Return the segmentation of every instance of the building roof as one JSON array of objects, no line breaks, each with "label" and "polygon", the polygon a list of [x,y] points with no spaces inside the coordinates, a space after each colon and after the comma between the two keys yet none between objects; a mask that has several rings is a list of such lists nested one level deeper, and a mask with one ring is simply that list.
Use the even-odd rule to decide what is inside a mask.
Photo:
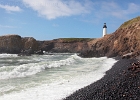
[{"label": "building roof", "polygon": [[105,22],[103,28],[107,28],[107,27]]}]

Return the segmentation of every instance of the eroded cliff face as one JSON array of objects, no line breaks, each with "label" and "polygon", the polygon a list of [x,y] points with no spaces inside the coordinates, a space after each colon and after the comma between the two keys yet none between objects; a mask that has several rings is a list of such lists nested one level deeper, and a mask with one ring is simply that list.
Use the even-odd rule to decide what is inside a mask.
[{"label": "eroded cliff face", "polygon": [[37,40],[32,37],[24,37],[26,38],[22,38],[22,42],[23,48],[21,49],[27,50],[31,48],[32,49],[32,53],[34,53],[35,50],[36,52],[39,48],[39,45],[37,41],[35,41]]},{"label": "eroded cliff face", "polygon": [[73,41],[67,42],[69,41],[65,41],[62,39],[54,39],[56,40],[49,41],[45,41],[41,43],[39,44],[41,44],[40,48],[48,52],[64,53],[80,53],[81,51],[85,51],[89,49],[87,42],[88,41],[80,41],[82,42],[78,41]]},{"label": "eroded cliff face", "polygon": [[17,35],[7,35],[3,36],[0,36],[0,53],[6,53],[17,54],[21,52],[21,50],[26,50],[30,48],[30,46],[33,50],[34,51],[38,49],[38,43],[35,39],[30,37],[28,38],[22,38],[21,36]]},{"label": "eroded cliff face", "polygon": [[87,42],[87,40],[78,39],[74,39],[74,37],[71,41],[71,39],[57,39],[49,41],[38,41],[35,39],[31,37],[27,37],[23,38],[21,36],[17,35],[6,35],[4,36],[0,36],[0,53],[8,53],[17,54],[21,52],[23,50],[27,50],[31,49],[32,51],[32,55],[35,51],[39,51],[41,49],[44,51],[48,52],[63,53],[78,53],[82,51],[85,51],[89,49]]},{"label": "eroded cliff face", "polygon": [[124,55],[128,53],[133,53],[135,56],[138,55],[138,54],[140,50],[140,17],[137,17],[133,19],[126,22],[119,27],[121,28],[119,28],[113,33],[105,36],[105,37],[91,41],[87,44],[90,44],[91,45],[91,49],[87,51],[80,54],[80,56],[85,57],[103,57],[101,56],[113,57],[120,56]]},{"label": "eroded cliff face", "polygon": [[19,53],[22,47],[21,37],[17,35],[6,35],[4,36],[0,36],[0,53]]}]

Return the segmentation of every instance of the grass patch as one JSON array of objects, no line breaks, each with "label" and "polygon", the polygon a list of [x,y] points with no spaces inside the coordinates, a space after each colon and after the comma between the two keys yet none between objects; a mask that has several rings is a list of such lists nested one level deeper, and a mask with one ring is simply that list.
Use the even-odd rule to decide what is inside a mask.
[{"label": "grass patch", "polygon": [[121,28],[125,28],[139,21],[140,21],[140,16],[139,16],[135,18],[134,18],[123,23],[120,27]]},{"label": "grass patch", "polygon": [[94,39],[89,38],[60,38],[63,42],[67,43],[76,42],[87,42]]}]

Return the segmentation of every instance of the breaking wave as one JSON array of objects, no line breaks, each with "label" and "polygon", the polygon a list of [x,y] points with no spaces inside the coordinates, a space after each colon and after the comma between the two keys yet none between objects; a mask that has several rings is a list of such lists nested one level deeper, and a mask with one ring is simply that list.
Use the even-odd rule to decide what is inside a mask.
[{"label": "breaking wave", "polygon": [[[29,76],[34,75],[47,69],[48,68],[53,68],[65,66],[68,66],[74,63],[75,62],[76,62],[77,57],[78,59],[77,55],[73,55],[68,58],[62,60],[54,61],[47,61],[43,60],[39,62],[35,63],[33,63],[32,60],[30,61],[27,60],[28,64],[24,64],[16,66],[4,66],[0,67],[0,79],[7,79],[16,78]],[[20,61],[26,62],[25,61],[25,60],[20,59]],[[34,57],[34,61],[35,62],[39,59],[36,59],[36,61]],[[12,55],[7,55],[7,57],[11,56]],[[3,58],[6,55],[2,55]],[[13,56],[15,57],[17,56],[13,55],[12,58]]]}]

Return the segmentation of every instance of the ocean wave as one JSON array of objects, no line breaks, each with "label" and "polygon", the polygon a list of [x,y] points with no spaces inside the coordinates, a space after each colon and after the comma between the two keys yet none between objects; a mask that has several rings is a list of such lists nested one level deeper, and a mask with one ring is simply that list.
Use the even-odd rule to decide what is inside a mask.
[{"label": "ocean wave", "polygon": [[38,73],[43,71],[48,68],[52,68],[66,66],[73,64],[76,60],[77,59],[77,55],[71,55],[73,56],[69,56],[67,59],[55,61],[41,61],[37,63],[30,63],[17,66],[6,66],[0,67],[0,79],[9,79],[14,78],[25,77],[37,74]]},{"label": "ocean wave", "polygon": [[18,55],[16,54],[9,54],[3,53],[5,54],[0,54],[0,58],[6,58],[11,57],[9,58],[14,57],[18,57]]},{"label": "ocean wave", "polygon": [[[78,56],[74,55],[73,55],[66,59],[65,63],[69,63],[68,62],[73,60],[75,63],[75,61],[80,60],[78,61],[83,62],[90,65],[87,65],[79,64],[83,66],[77,66],[78,69],[73,69],[76,71],[82,70],[80,71],[82,71],[88,68],[88,70],[93,70],[89,72],[80,73],[76,72],[75,74],[71,72],[71,70],[65,73],[69,73],[69,77],[66,78],[65,79],[63,74],[62,77],[60,73],[53,73],[55,74],[53,78],[53,79],[58,75],[63,78],[59,79],[57,79],[52,83],[42,83],[41,85],[29,88],[26,88],[24,91],[16,92],[9,94],[4,95],[0,97],[0,99],[4,100],[8,100],[12,98],[14,100],[23,100],[27,99],[34,100],[61,100],[67,96],[71,94],[75,91],[88,85],[100,79],[104,76],[106,71],[110,69],[114,64],[117,61],[111,58],[101,57],[103,58],[79,58]],[[92,65],[94,64],[97,63],[97,69],[95,70],[91,69],[96,66]],[[63,60],[60,60],[61,63],[64,63]],[[69,62],[72,63],[74,63],[73,62]],[[57,61],[56,63],[58,63]]]}]

